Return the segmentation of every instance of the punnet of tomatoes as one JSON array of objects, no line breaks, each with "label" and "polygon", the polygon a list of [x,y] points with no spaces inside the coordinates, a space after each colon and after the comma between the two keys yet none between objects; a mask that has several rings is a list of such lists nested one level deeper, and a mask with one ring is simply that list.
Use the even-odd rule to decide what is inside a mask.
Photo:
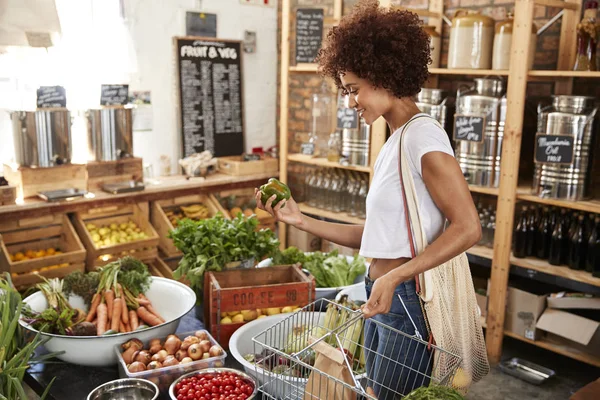
[{"label": "punnet of tomatoes", "polygon": [[232,372],[219,372],[215,373],[199,374],[183,379],[175,385],[174,392],[177,400],[210,400],[214,399],[233,400],[246,400],[254,393],[254,384],[247,380]]}]

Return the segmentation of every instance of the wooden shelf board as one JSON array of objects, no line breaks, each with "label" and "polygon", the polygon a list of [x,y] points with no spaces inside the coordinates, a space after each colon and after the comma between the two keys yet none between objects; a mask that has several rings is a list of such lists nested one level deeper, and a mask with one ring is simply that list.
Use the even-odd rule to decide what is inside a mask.
[{"label": "wooden shelf board", "polygon": [[340,213],[334,212],[312,207],[304,203],[300,203],[299,206],[301,212],[329,219],[347,223],[360,225],[364,225],[365,220],[357,217],[353,217],[345,213]]},{"label": "wooden shelf board", "polygon": [[546,70],[532,70],[527,74],[531,77],[556,78],[556,79],[581,78],[600,79],[600,72],[594,71],[568,71]]},{"label": "wooden shelf board", "polygon": [[576,3],[571,3],[560,0],[534,0],[534,3],[541,6],[560,8],[571,10],[577,10],[578,6]]},{"label": "wooden shelf board", "polygon": [[344,169],[362,172],[370,173],[371,171],[370,167],[359,166],[343,165],[336,162],[331,162],[324,158],[315,158],[311,156],[300,154],[288,154],[288,161],[290,161],[313,165],[323,167]]},{"label": "wooden shelf board", "polygon": [[315,63],[309,63],[305,64],[299,64],[292,66],[289,67],[289,72],[312,72],[316,73],[318,70],[318,65]]},{"label": "wooden shelf board", "polygon": [[540,197],[531,193],[531,186],[522,185],[517,190],[517,199],[520,200],[543,204],[553,206],[578,210],[593,213],[600,213],[600,200],[578,201],[556,200],[558,199],[544,198]]},{"label": "wooden shelf board", "polygon": [[[565,266],[555,266],[548,263],[547,261],[535,258],[516,258],[511,253],[510,263],[511,265],[526,269],[538,271],[548,275],[552,275],[598,287],[600,287],[600,278],[593,277],[589,272],[573,270]],[[467,251],[467,253],[483,258],[492,260],[493,256],[493,249],[477,245]]]},{"label": "wooden shelf board", "polygon": [[533,345],[574,359],[600,368],[600,357],[580,351],[565,344],[554,343],[542,338],[542,339],[534,341],[508,331],[504,331],[504,335]]},{"label": "wooden shelf board", "polygon": [[469,185],[469,188],[471,192],[496,196],[497,196],[499,192],[498,188],[494,188],[486,187],[481,186]]},{"label": "wooden shelf board", "polygon": [[508,70],[495,70],[487,69],[483,70],[473,69],[459,69],[437,68],[430,68],[429,72],[434,75],[461,75],[482,76],[495,75],[504,76],[508,76]]}]

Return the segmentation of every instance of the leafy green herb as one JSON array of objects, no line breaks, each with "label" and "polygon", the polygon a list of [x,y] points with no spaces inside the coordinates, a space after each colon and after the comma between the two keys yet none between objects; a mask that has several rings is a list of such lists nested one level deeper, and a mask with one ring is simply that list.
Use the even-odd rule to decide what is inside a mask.
[{"label": "leafy green herb", "polygon": [[201,294],[204,282],[203,278],[206,271],[220,271],[224,265],[236,261],[257,260],[272,254],[279,247],[279,242],[272,231],[263,229],[257,231],[258,221],[254,216],[247,218],[240,214],[232,220],[225,219],[220,213],[213,218],[197,221],[186,219],[179,222],[177,228],[170,232],[169,237],[173,239],[175,246],[184,254],[174,275],[175,280],[184,277],[189,281],[192,288]]},{"label": "leafy green herb", "polygon": [[421,387],[413,391],[406,396],[403,400],[465,400],[463,396],[455,390],[451,388],[442,386],[433,385],[428,387]]},{"label": "leafy green herb", "polygon": [[148,268],[144,263],[133,257],[125,257],[120,260],[120,271],[116,280],[125,288],[127,288],[136,298],[140,293],[144,293],[149,289],[151,282],[151,275],[148,270]]},{"label": "leafy green herb", "polygon": [[94,294],[96,293],[100,280],[100,276],[98,272],[94,272],[84,273],[80,271],[77,271],[70,274],[63,279],[63,290],[66,296],[73,294],[82,297],[89,309]]}]

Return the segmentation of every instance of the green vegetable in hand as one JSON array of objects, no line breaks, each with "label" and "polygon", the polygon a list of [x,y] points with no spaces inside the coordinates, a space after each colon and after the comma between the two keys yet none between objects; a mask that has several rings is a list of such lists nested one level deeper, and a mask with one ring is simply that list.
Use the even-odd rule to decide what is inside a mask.
[{"label": "green vegetable in hand", "polygon": [[428,387],[421,387],[413,391],[406,396],[403,400],[465,400],[463,396],[455,390],[448,387],[432,385]]},{"label": "green vegetable in hand", "polygon": [[268,182],[260,187],[261,197],[262,204],[266,204],[269,199],[275,194],[276,197],[272,204],[273,207],[278,203],[283,200],[288,200],[291,196],[291,192],[288,186],[275,178],[271,178]]}]

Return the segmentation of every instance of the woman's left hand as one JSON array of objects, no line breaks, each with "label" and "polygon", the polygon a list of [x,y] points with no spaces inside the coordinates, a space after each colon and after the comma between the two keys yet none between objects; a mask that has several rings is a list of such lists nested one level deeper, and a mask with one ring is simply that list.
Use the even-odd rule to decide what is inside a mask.
[{"label": "woman's left hand", "polygon": [[395,280],[386,274],[378,279],[376,279],[373,285],[369,299],[366,304],[361,307],[365,318],[370,318],[376,315],[388,313],[391,307],[396,286]]}]

